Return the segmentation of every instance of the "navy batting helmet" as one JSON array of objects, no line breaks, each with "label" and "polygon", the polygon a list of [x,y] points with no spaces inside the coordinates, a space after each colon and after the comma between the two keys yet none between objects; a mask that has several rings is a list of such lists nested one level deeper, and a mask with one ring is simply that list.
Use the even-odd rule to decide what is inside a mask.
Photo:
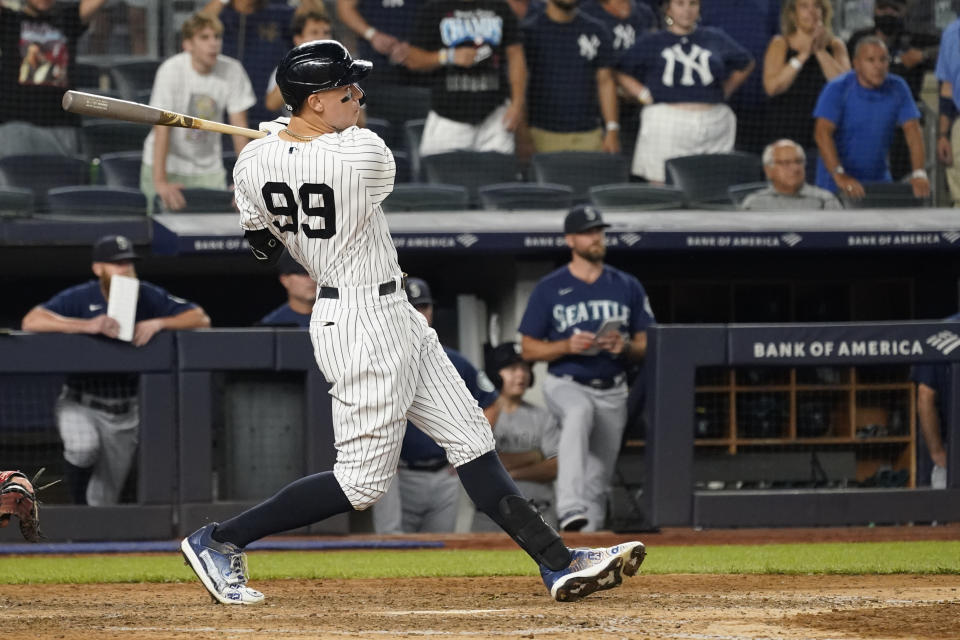
[{"label": "navy batting helmet", "polygon": [[[276,71],[276,80],[287,107],[291,112],[296,112],[309,95],[317,92],[350,85],[358,82],[369,74],[373,66],[371,62],[364,60],[354,60],[346,48],[335,40],[317,40],[304,43],[290,50],[281,61]],[[359,104],[364,104],[362,97]]]}]

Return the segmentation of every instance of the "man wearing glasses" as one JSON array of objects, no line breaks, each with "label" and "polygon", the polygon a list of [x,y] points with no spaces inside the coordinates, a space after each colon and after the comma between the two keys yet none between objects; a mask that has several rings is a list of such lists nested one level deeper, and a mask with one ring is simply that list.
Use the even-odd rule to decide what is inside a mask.
[{"label": "man wearing glasses", "polygon": [[823,209],[842,209],[841,205],[835,196],[827,190],[805,183],[805,171],[806,155],[800,144],[788,139],[782,139],[769,144],[764,150],[762,158],[765,172],[770,183],[768,187],[748,195],[739,206],[744,210]]}]

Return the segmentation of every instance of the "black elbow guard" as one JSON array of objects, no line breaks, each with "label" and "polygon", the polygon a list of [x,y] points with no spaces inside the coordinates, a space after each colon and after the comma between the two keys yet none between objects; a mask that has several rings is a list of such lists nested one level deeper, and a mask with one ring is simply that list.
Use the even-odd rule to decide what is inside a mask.
[{"label": "black elbow guard", "polygon": [[256,259],[270,265],[275,264],[281,255],[284,247],[282,243],[266,229],[258,230],[245,230],[244,235],[245,239],[249,242],[252,252]]}]

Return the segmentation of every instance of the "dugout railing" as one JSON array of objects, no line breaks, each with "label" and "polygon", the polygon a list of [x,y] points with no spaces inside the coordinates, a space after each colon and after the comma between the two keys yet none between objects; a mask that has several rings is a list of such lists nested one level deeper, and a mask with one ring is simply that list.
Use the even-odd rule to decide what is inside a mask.
[{"label": "dugout railing", "polygon": [[952,383],[949,402],[954,416],[960,415],[960,351],[953,339],[942,340],[942,331],[960,335],[960,324],[939,322],[770,325],[660,325],[649,329],[648,368],[648,426],[645,444],[642,495],[643,527],[679,526],[718,527],[837,526],[876,523],[943,522],[960,520],[960,475],[954,471],[960,466],[960,443],[955,424],[948,445],[948,477],[946,490],[887,488],[805,488],[782,490],[710,490],[697,488],[695,481],[695,415],[692,408],[696,387],[696,371],[701,367],[773,367],[939,363],[951,367]]},{"label": "dugout railing", "polygon": [[[42,506],[44,530],[50,540],[124,540],[169,538],[190,531],[202,522],[226,517],[258,501],[261,496],[236,497],[217,490],[219,468],[214,451],[227,439],[242,437],[236,424],[217,431],[223,408],[223,376],[241,376],[240,394],[264,392],[251,404],[261,411],[277,411],[280,401],[302,403],[301,428],[273,433],[254,414],[238,421],[243,429],[263,432],[253,446],[294,438],[286,449],[299,475],[330,469],[335,458],[329,411],[328,385],[316,369],[309,337],[304,330],[258,328],[228,330],[218,329],[160,334],[141,349],[102,338],[72,335],[11,333],[0,337],[0,375],[25,377],[60,373],[135,372],[140,375],[141,426],[135,501],[111,507],[87,507],[51,502]],[[698,487],[693,402],[698,367],[842,365],[937,362],[953,367],[952,404],[960,409],[960,348],[950,348],[931,338],[948,330],[960,336],[960,325],[938,322],[772,325],[661,325],[649,331],[648,420],[638,501],[642,519],[620,529],[671,526],[722,527],[848,525],[871,523],[944,522],[960,520],[960,474],[949,474],[947,490],[874,488],[750,490],[705,490]],[[269,452],[253,450],[254,456],[231,458],[237,473],[258,481],[270,475],[257,466]],[[314,533],[347,533],[346,515],[307,529]],[[270,384],[284,378],[299,381],[299,395],[271,395]],[[810,347],[827,342],[858,344],[847,356]],[[804,350],[775,350],[756,356],[755,344],[807,345]],[[949,469],[960,469],[960,437],[949,440]],[[0,542],[17,541],[15,526],[0,530]],[[5,449],[3,466],[19,467],[23,461]],[[9,425],[0,425],[0,444],[13,441]],[[56,425],[46,424],[45,436],[56,444]],[[750,465],[749,455],[738,461]]]}]

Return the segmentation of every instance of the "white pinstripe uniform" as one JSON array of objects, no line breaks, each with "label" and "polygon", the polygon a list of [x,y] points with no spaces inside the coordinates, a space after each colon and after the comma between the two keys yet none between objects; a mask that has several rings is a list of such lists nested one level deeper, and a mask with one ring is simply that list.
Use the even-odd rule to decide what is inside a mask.
[{"label": "white pinstripe uniform", "polygon": [[[395,169],[392,153],[375,133],[352,126],[342,132],[325,134],[309,142],[290,142],[273,135],[249,143],[240,154],[234,170],[237,204],[244,230],[267,229],[285,245],[291,256],[303,265],[321,289],[309,325],[316,361],[325,378],[331,383],[333,425],[337,452],[334,474],[351,504],[358,510],[368,508],[384,494],[396,470],[407,418],[443,447],[456,467],[495,449],[489,423],[441,347],[434,331],[408,301],[401,285],[401,271],[381,203],[392,191]],[[338,297],[324,297],[324,287],[336,287]],[[381,289],[393,283],[392,292],[380,296]]]}]

